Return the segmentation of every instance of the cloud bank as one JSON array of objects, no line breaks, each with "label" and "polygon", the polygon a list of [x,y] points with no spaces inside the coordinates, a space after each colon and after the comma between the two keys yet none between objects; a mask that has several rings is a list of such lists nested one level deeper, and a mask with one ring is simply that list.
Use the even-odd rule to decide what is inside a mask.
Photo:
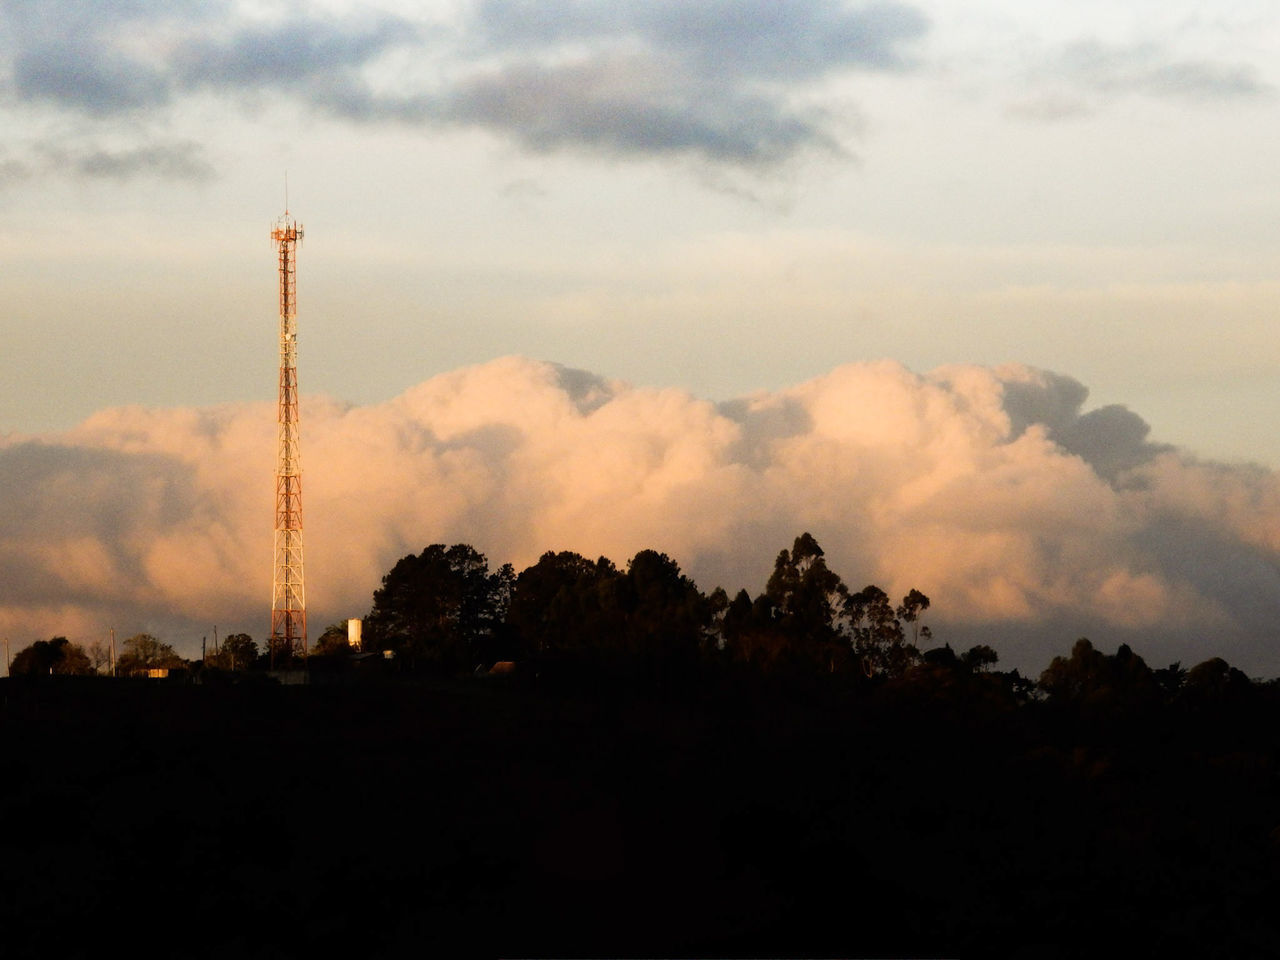
[{"label": "cloud bank", "polygon": [[[457,128],[486,130],[531,152],[568,151],[612,158],[690,161],[714,169],[770,173],[808,155],[844,156],[861,120],[843,79],[871,74],[928,75],[951,90],[954,62],[1004,63],[998,85],[1022,91],[1011,113],[1045,121],[1077,116],[1128,96],[1212,106],[1273,94],[1258,67],[1233,52],[1250,33],[1249,18],[1216,18],[1208,33],[1228,39],[1206,52],[1197,48],[1203,29],[1173,29],[1144,21],[1131,40],[1104,39],[1093,32],[1036,39],[1057,21],[1033,10],[1002,18],[1003,26],[974,35],[947,14],[940,38],[922,0],[469,0],[440,6],[228,0],[132,0],[98,4],[59,0],[0,3],[0,104],[12,129],[32,132],[11,138],[0,155],[0,183],[44,175],[207,179],[218,160],[171,131],[191,104],[222,103],[244,117],[287,104],[310,122],[319,117],[355,125],[408,126],[428,133]],[[85,159],[107,153],[106,171]]]},{"label": "cloud bank", "polygon": [[[855,589],[874,581],[898,596],[914,585],[934,599],[930,621],[940,642],[992,644],[1007,664],[1038,670],[1081,634],[1104,646],[1127,641],[1154,663],[1193,663],[1218,654],[1259,676],[1280,673],[1274,598],[1280,595],[1280,482],[1264,468],[1199,462],[1185,453],[1150,441],[1142,418],[1120,406],[1086,410],[1086,388],[1067,376],[1024,367],[946,367],[921,375],[892,362],[847,365],[794,387],[716,404],[677,390],[636,387],[545,362],[507,358],[435,377],[383,404],[354,408],[312,396],[303,407],[304,496],[309,609],[315,634],[329,621],[365,613],[381,576],[398,558],[434,542],[470,542],[498,563],[531,564],[544,550],[571,550],[624,562],[644,547],[670,553],[703,588],[762,590],[777,551],[806,529],[825,547],[831,566]],[[0,632],[24,642],[61,633],[83,640],[150,629],[192,654],[214,624],[262,636],[269,608],[274,405],[201,409],[105,409],[65,434],[6,438],[0,448]]]},{"label": "cloud bank", "polygon": [[[901,71],[909,62],[908,48],[926,31],[926,19],[913,7],[891,0],[851,6],[835,0],[716,0],[555,0],[463,3],[445,20],[421,12],[413,18],[359,6],[327,11],[289,3],[243,4],[227,0],[198,3],[143,0],[106,4],[34,0],[0,6],[0,94],[10,107],[81,120],[61,150],[74,156],[93,149],[84,139],[132,130],[155,140],[182,99],[212,95],[253,109],[268,98],[346,121],[487,129],[535,151],[566,148],[619,157],[692,157],[714,164],[759,169],[779,165],[808,150],[839,152],[839,118],[805,100],[814,84],[842,71]],[[40,158],[10,157],[8,162],[83,174],[75,165],[51,168],[49,152]]]}]

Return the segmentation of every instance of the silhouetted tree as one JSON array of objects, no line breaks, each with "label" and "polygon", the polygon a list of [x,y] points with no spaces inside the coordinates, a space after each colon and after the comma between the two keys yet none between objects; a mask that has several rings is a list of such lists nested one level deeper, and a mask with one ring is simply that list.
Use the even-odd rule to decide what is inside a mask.
[{"label": "silhouetted tree", "polygon": [[317,640],[313,648],[312,653],[317,656],[346,656],[352,652],[349,640],[347,622],[343,620],[332,624],[325,629]]},{"label": "silhouetted tree", "polygon": [[1244,697],[1250,690],[1253,684],[1244,673],[1230,665],[1221,657],[1214,657],[1191,668],[1186,673],[1184,682],[1179,692],[1181,701],[1192,706],[1203,706],[1212,705]]},{"label": "silhouetted tree", "polygon": [[961,660],[965,667],[972,672],[984,672],[990,667],[997,663],[999,659],[997,652],[989,646],[984,644],[979,644],[972,647],[962,655]]},{"label": "silhouetted tree", "polygon": [[781,633],[793,654],[823,666],[833,672],[847,655],[847,638],[843,622],[849,591],[839,576],[826,566],[823,549],[807,531],[796,538],[790,551],[782,550],[776,558],[774,569],[766,586],[764,597],[768,602],[772,628]]},{"label": "silhouetted tree", "polygon": [[848,590],[841,578],[827,567],[823,550],[811,534],[806,532],[796,538],[791,551],[782,550],[776,559],[774,570],[766,586],[765,594],[774,606],[775,618],[781,628],[793,636],[819,643],[834,642],[843,635],[840,620]]},{"label": "silhouetted tree", "polygon": [[111,649],[101,641],[94,641],[85,648],[85,652],[88,657],[94,673],[109,673],[111,662]]},{"label": "silhouetted tree", "polygon": [[944,646],[927,650],[922,653],[921,660],[925,663],[953,670],[961,668],[963,664],[961,658],[957,656],[949,644],[944,644]]},{"label": "silhouetted tree", "polygon": [[1177,696],[1183,687],[1187,676],[1187,671],[1181,667],[1181,661],[1176,661],[1167,667],[1155,670],[1154,675],[1164,694],[1166,699],[1171,699]]},{"label": "silhouetted tree", "polygon": [[88,675],[94,671],[91,662],[82,648],[72,643],[65,637],[55,637],[48,641],[38,640],[15,655],[9,669],[10,676],[67,675]]},{"label": "silhouetted tree", "polygon": [[920,657],[916,647],[906,642],[901,620],[897,616],[897,611],[906,610],[918,619],[918,612],[928,606],[928,598],[913,589],[896,612],[886,593],[879,587],[872,584],[849,596],[846,602],[846,611],[850,624],[853,650],[860,659],[864,670],[868,675],[899,676]]},{"label": "silhouetted tree", "polygon": [[913,587],[903,599],[896,611],[897,618],[903,623],[910,625],[912,633],[911,644],[918,647],[921,625],[919,621],[920,615],[930,607],[930,599],[920,591]]},{"label": "silhouetted tree", "polygon": [[697,655],[712,616],[713,606],[690,579],[682,574],[677,563],[665,554],[644,549],[633,557],[620,584],[625,627],[625,645],[628,651],[669,667],[677,662],[691,663]]},{"label": "silhouetted tree", "polygon": [[153,669],[178,669],[185,666],[185,661],[179,656],[171,645],[162,642],[150,634],[138,634],[125,640],[122,645],[122,653],[117,662],[117,674],[121,676],[139,675]]},{"label": "silhouetted tree", "polygon": [[739,591],[729,603],[721,620],[719,641],[724,659],[745,663],[764,673],[771,673],[791,655],[791,640],[777,626],[774,619],[774,606],[764,593],[754,601],[745,589]]},{"label": "silhouetted tree", "polygon": [[365,626],[371,642],[396,652],[408,669],[422,668],[447,673],[471,670],[499,633],[509,604],[512,576],[509,564],[491,574],[485,556],[467,544],[432,544],[417,555],[404,556],[383,579]]},{"label": "silhouetted tree", "polygon": [[1094,648],[1088,638],[1080,638],[1075,642],[1069,657],[1056,656],[1041,674],[1039,685],[1050,698],[1062,701],[1071,701],[1079,699],[1087,692],[1100,684],[1105,672],[1105,656]]},{"label": "silhouetted tree", "polygon": [[226,670],[241,671],[250,669],[256,665],[260,655],[256,642],[246,633],[233,633],[224,638],[213,661],[215,666]]},{"label": "silhouetted tree", "polygon": [[753,602],[746,589],[742,589],[727,603],[719,625],[719,646],[731,650],[741,634],[753,626]]},{"label": "silhouetted tree", "polygon": [[534,565],[522,571],[515,579],[507,619],[524,650],[538,654],[582,652],[616,646],[621,641],[624,628],[624,613],[621,601],[622,576],[611,561],[603,557],[593,562],[573,551],[545,552]]},{"label": "silhouetted tree", "polygon": [[1123,643],[1114,656],[1108,656],[1095,649],[1087,638],[1076,640],[1070,658],[1056,657],[1041,675],[1039,685],[1052,703],[1069,706],[1092,718],[1117,720],[1121,715],[1129,716],[1138,711],[1150,709],[1163,701],[1160,685],[1144,661]]}]

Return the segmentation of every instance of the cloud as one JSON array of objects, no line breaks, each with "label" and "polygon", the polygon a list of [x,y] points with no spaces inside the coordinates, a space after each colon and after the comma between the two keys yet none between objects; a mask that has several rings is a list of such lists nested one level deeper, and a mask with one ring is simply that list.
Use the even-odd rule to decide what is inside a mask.
[{"label": "cloud", "polygon": [[484,0],[473,7],[472,31],[489,50],[553,52],[568,45],[605,50],[618,47],[647,50],[659,57],[674,57],[691,73],[723,78],[729,76],[776,80],[806,79],[844,68],[900,69],[908,63],[901,47],[925,33],[926,19],[915,8],[891,1],[855,7],[826,0],[797,0],[783,5],[767,0],[656,0],[603,3],[598,0],[558,0],[509,2]]},{"label": "cloud", "polygon": [[392,48],[414,41],[418,29],[408,21],[387,15],[325,18],[290,10],[274,21],[247,20],[230,4],[85,4],[39,0],[9,12],[12,73],[10,87],[20,102],[49,104],[94,117],[131,113],[168,104],[182,94],[205,91],[222,92],[303,89],[317,77],[332,85],[339,78],[359,84],[354,73]]},{"label": "cloud", "polygon": [[[1203,462],[1149,439],[1145,422],[1123,407],[1086,408],[1087,390],[1067,376],[1021,366],[942,368],[921,376],[893,363],[848,365],[800,385],[716,405],[681,391],[636,387],[547,363],[509,357],[434,377],[386,403],[358,408],[307,397],[303,425],[308,596],[314,625],[366,612],[380,577],[398,558],[434,542],[475,544],[494,563],[530,564],[545,550],[568,549],[621,562],[650,547],[673,555],[703,588],[762,590],[776,552],[805,529],[817,536],[832,566],[854,588],[876,581],[897,596],[916,586],[933,599],[930,621],[940,642],[992,644],[1007,664],[1037,670],[1082,634],[1101,644],[1129,642],[1153,662],[1196,662],[1218,654],[1256,675],[1280,672],[1272,603],[1280,587],[1280,485],[1273,471]],[[199,410],[107,409],[67,433],[0,442],[0,479],[8,495],[0,513],[0,630],[16,639],[150,629],[192,652],[214,623],[260,636],[268,619],[275,408],[256,404]]]},{"label": "cloud", "polygon": [[1105,94],[1135,93],[1161,97],[1200,100],[1216,100],[1257,96],[1267,91],[1252,65],[1222,63],[1206,60],[1177,59],[1154,44],[1111,45],[1090,39],[1071,44],[1062,52],[1059,69],[1065,74]]},{"label": "cloud", "polygon": [[190,39],[177,50],[174,62],[176,82],[185,89],[224,88],[286,88],[302,86],[316,78],[341,77],[372,62],[392,48],[411,43],[417,38],[418,28],[404,20],[386,15],[367,19],[321,20],[301,19],[237,30],[222,40]]},{"label": "cloud", "polygon": [[[890,0],[853,8],[835,0],[795,0],[789,3],[688,0],[554,0],[502,3],[485,0],[465,5],[456,24],[415,22],[383,12],[327,16],[294,8],[254,17],[234,3],[164,5],[156,3],[76,4],[60,0],[7,5],[8,43],[0,42],[0,61],[10,68],[5,86],[13,103],[51,109],[99,122],[161,122],[183,97],[195,94],[250,98],[269,94],[350,122],[484,127],[534,150],[578,149],[624,157],[694,157],[716,164],[757,169],[779,165],[807,150],[840,153],[836,116],[801,102],[812,82],[845,70],[901,70],[908,65],[907,49],[927,28],[916,9]],[[421,63],[435,66],[424,80]]]},{"label": "cloud", "polygon": [[159,3],[143,0],[105,4],[72,3],[65,0],[34,0],[23,4],[6,4],[0,12],[0,70],[0,85],[14,130],[32,118],[47,115],[66,120],[56,140],[45,139],[26,145],[11,142],[0,182],[52,175],[121,180],[146,176],[193,181],[211,179],[215,172],[202,143],[174,139],[165,131],[184,98],[201,94],[252,99],[265,94],[281,95],[332,113],[368,85],[361,71],[388,51],[414,42],[417,26],[388,15],[354,15],[332,18],[286,10],[274,19],[248,18],[232,3]]},{"label": "cloud", "polygon": [[35,153],[43,162],[42,166],[52,171],[65,171],[84,178],[96,179],[127,180],[145,176],[171,180],[199,181],[212,179],[216,174],[212,165],[205,159],[200,144],[188,141],[141,144],[120,149],[104,148],[91,145],[73,144],[70,148],[46,143],[37,146]]},{"label": "cloud", "polygon": [[702,85],[688,83],[642,59],[626,61],[617,58],[548,70],[535,64],[524,64],[467,81],[450,95],[441,114],[451,122],[486,126],[505,131],[536,152],[574,146],[617,155],[677,156],[693,154],[712,161],[749,166],[778,164],[809,147],[839,153],[838,142],[826,131],[822,116],[781,109],[774,98],[723,89],[708,97]]},{"label": "cloud", "polygon": [[217,176],[214,167],[206,158],[202,145],[188,140],[169,141],[144,139],[122,146],[105,146],[91,139],[77,136],[64,137],[11,146],[9,155],[0,155],[0,186],[51,176],[62,176],[85,180],[107,180],[119,182],[145,178],[192,182],[209,181]]},{"label": "cloud", "polygon": [[1027,119],[1051,121],[1069,119],[1091,112],[1091,104],[1081,96],[1108,99],[1126,96],[1139,96],[1197,104],[1210,104],[1252,100],[1273,94],[1271,86],[1262,80],[1254,64],[1180,56],[1164,45],[1154,42],[1115,44],[1089,38],[1069,43],[1033,72],[1036,82],[1067,83],[1071,91],[1034,92],[1014,105],[1010,112]]},{"label": "cloud", "polygon": [[444,98],[444,116],[454,122],[480,125],[509,134],[533,149],[574,146],[625,156],[688,155],[739,166],[772,167],[810,149],[840,153],[829,115],[793,103],[806,83],[845,69],[896,70],[907,65],[902,48],[926,32],[924,16],[904,5],[890,2],[855,8],[822,0],[788,3],[676,0],[612,3],[559,0],[543,3],[501,3],[488,0],[473,7],[469,36],[489,57],[498,56],[500,66],[468,72]]}]

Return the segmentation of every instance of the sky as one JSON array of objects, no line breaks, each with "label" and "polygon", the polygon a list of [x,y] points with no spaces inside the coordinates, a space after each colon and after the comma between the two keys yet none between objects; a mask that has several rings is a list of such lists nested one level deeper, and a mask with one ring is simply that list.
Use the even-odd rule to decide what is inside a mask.
[{"label": "sky", "polygon": [[1280,11],[1273,3],[750,0],[455,0],[437,3],[0,1],[0,423],[0,629],[17,644],[61,632],[80,640],[149,629],[191,654],[214,624],[262,636],[269,601],[277,276],[268,230],[285,206],[307,229],[297,270],[310,618],[317,625],[365,612],[379,577],[400,556],[432,542],[473,541],[496,562],[531,563],[545,548],[607,554],[620,563],[643,547],[667,551],[705,588],[761,590],[777,551],[810,527],[844,578],[929,593],[938,639],[993,643],[1007,663],[1039,667],[1085,632],[1101,645],[1127,640],[1154,662],[1222,655],[1257,674],[1280,675],[1280,639],[1273,632],[1280,563],[1275,335],[1280,215]]}]

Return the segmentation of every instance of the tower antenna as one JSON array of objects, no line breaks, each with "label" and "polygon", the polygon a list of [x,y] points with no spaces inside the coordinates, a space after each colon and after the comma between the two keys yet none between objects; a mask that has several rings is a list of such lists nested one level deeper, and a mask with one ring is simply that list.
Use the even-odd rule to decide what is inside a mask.
[{"label": "tower antenna", "polygon": [[274,224],[271,235],[277,249],[279,280],[279,340],[278,447],[275,492],[274,566],[269,650],[272,667],[307,655],[307,642],[303,554],[303,531],[299,445],[299,415],[296,361],[297,322],[296,297],[296,249],[304,234],[303,228],[287,214],[287,174],[286,177],[286,213]]}]

